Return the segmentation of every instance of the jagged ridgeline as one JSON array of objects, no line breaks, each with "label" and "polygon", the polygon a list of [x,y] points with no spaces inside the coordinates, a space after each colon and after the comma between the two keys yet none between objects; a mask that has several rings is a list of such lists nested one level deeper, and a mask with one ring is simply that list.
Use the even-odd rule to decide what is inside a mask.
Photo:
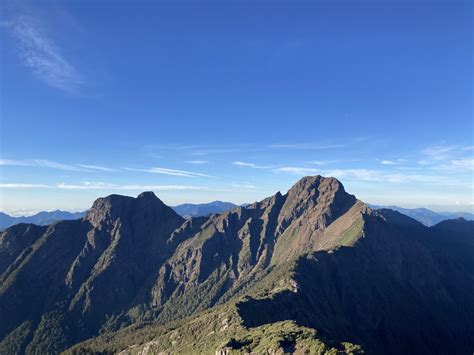
[{"label": "jagged ridgeline", "polygon": [[55,354],[63,351],[72,354],[112,353],[121,351],[125,354],[166,353],[305,353],[460,353],[473,354],[474,343],[474,221],[450,220],[429,228],[402,214],[389,210],[373,211],[365,204],[346,192],[338,179],[315,176],[301,179],[284,195],[278,193],[260,202],[219,214],[185,220],[148,191],[135,198],[113,195],[96,200],[84,219],[58,222],[47,226],[20,224],[9,228],[0,235],[0,354]]}]

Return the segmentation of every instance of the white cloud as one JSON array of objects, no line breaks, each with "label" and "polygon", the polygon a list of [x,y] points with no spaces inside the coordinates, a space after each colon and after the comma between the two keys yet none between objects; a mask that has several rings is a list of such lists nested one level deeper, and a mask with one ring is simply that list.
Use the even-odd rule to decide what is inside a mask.
[{"label": "white cloud", "polygon": [[245,162],[239,161],[235,161],[231,164],[241,167],[247,167],[255,169],[267,169],[270,167],[266,166],[256,165],[257,164]]},{"label": "white cloud", "polygon": [[76,190],[137,190],[142,191],[146,190],[165,191],[199,190],[209,190],[209,188],[204,186],[180,185],[118,185],[99,182],[85,182],[78,184],[70,184],[62,183],[54,185],[36,184],[14,183],[4,183],[0,184],[0,188],[5,189],[53,189]]},{"label": "white cloud", "polygon": [[235,183],[231,185],[233,186],[231,187],[234,187],[238,189],[255,189],[258,188],[254,185],[250,184],[244,184],[246,183],[240,184]]},{"label": "white cloud", "polygon": [[9,166],[22,166],[39,167],[43,167],[56,169],[70,171],[87,171],[87,169],[74,165],[60,163],[48,160],[39,159],[19,160],[0,159],[0,165]]},{"label": "white cloud", "polygon": [[431,146],[426,148],[422,150],[422,154],[426,156],[431,160],[435,161],[446,160],[452,158],[453,154],[455,154],[459,147],[454,145],[439,145],[435,146]]},{"label": "white cloud", "polygon": [[332,163],[337,162],[337,160],[328,160],[324,161],[308,161],[307,163],[309,164],[316,165],[320,166],[325,165]]},{"label": "white cloud", "polygon": [[85,172],[98,171],[110,172],[117,171],[116,169],[113,169],[102,166],[81,164],[66,164],[44,159],[32,159],[20,160],[0,159],[0,165],[9,166],[22,166],[35,167],[57,169],[57,170]]},{"label": "white cloud", "polygon": [[425,174],[418,174],[398,172],[394,172],[382,170],[362,169],[336,169],[322,170],[305,167],[287,166],[289,167],[282,167],[272,170],[276,173],[287,173],[299,176],[312,175],[319,175],[335,177],[343,181],[373,182],[386,183],[394,183],[398,184],[409,183],[421,183],[440,184],[454,186],[464,186],[472,188],[472,184],[468,184],[456,180],[452,180],[442,176]]},{"label": "white cloud", "polygon": [[156,174],[160,174],[176,176],[185,177],[196,177],[217,178],[214,176],[200,173],[181,170],[165,168],[157,167],[152,167],[154,168],[147,169],[143,169],[125,168],[126,170],[133,171],[144,172]]},{"label": "white cloud", "polygon": [[439,146],[428,147],[421,152],[427,157],[419,160],[418,164],[428,167],[429,169],[454,173],[465,173],[474,171],[474,156],[472,153],[473,146],[437,145]]},{"label": "white cloud", "polygon": [[206,160],[192,160],[190,161],[186,161],[186,163],[191,164],[200,165],[207,164],[210,162]]},{"label": "white cloud", "polygon": [[0,166],[30,166],[30,164],[28,164],[25,162],[13,160],[7,159],[0,159]]},{"label": "white cloud", "polygon": [[462,159],[452,160],[451,163],[453,166],[467,169],[468,170],[473,170],[474,168],[474,158],[465,158],[467,159]]},{"label": "white cloud", "polygon": [[34,184],[16,183],[0,183],[0,188],[5,189],[23,189],[42,188],[50,188],[50,186],[49,185],[39,184]]},{"label": "white cloud", "polygon": [[40,210],[22,209],[15,210],[11,210],[9,211],[1,209],[0,211],[9,215],[13,217],[30,216],[31,216],[40,212],[42,211]]},{"label": "white cloud", "polygon": [[87,171],[87,169],[75,165],[65,164],[47,160],[45,160],[36,159],[31,161],[33,166],[41,167],[45,167],[54,169],[72,171]]},{"label": "white cloud", "polygon": [[446,163],[433,167],[433,169],[443,170],[448,171],[455,173],[462,173],[473,172],[474,170],[474,158],[465,158],[461,159],[453,159]]},{"label": "white cloud", "polygon": [[347,144],[335,143],[322,144],[306,143],[296,143],[292,144],[273,144],[268,147],[273,148],[289,149],[302,150],[321,150],[330,149],[341,148],[347,146]]},{"label": "white cloud", "polygon": [[174,144],[148,144],[143,147],[144,150],[153,155],[157,152],[168,151],[175,151],[182,154],[186,154],[192,156],[203,156],[217,154],[235,153],[239,152],[243,150],[247,150],[251,149],[251,146],[247,144],[240,144],[218,145],[206,145],[192,144],[188,145]]},{"label": "white cloud", "polygon": [[473,184],[459,179],[455,179],[437,174],[418,174],[399,172],[394,173],[389,171],[365,169],[336,169],[332,170],[327,170],[322,172],[322,175],[327,176],[332,176],[342,180],[348,180],[364,182],[394,183],[397,184],[412,184],[416,183],[467,188],[473,189]]},{"label": "white cloud", "polygon": [[435,182],[440,181],[440,178],[436,176],[416,174],[393,173],[379,170],[361,169],[335,169],[323,172],[325,176],[331,176],[342,179],[371,182],[405,183],[412,182]]},{"label": "white cloud", "polygon": [[82,168],[94,170],[108,172],[115,172],[118,170],[102,166],[93,165],[79,164],[75,164],[79,167],[83,167]]},{"label": "white cloud", "polygon": [[124,185],[119,187],[120,190],[141,190],[141,191],[145,190],[168,191],[173,191],[196,190],[210,190],[208,187],[204,186],[181,185],[180,185]]},{"label": "white cloud", "polygon": [[290,166],[286,167],[282,167],[274,169],[275,172],[280,173],[280,172],[284,173],[288,173],[301,176],[302,175],[312,175],[320,173],[320,170],[312,168],[300,167],[293,167]]},{"label": "white cloud", "polygon": [[22,60],[25,66],[31,69],[34,75],[49,85],[58,89],[65,91],[74,91],[84,83],[82,77],[71,63],[63,56],[61,48],[47,35],[42,25],[38,20],[28,16],[20,15],[9,21],[1,24],[8,29],[16,43]]},{"label": "white cloud", "polygon": [[400,163],[390,160],[383,160],[382,159],[381,164],[386,165],[396,165]]},{"label": "white cloud", "polygon": [[65,189],[78,190],[82,190],[103,189],[108,189],[115,188],[118,186],[111,184],[109,184],[101,182],[84,182],[81,184],[71,184],[61,183],[50,187],[53,188]]}]

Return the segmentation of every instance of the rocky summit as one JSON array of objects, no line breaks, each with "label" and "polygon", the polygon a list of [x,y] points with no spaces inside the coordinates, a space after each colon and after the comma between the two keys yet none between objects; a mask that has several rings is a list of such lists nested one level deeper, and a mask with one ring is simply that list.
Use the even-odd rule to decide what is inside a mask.
[{"label": "rocky summit", "polygon": [[0,354],[90,354],[217,353],[378,353],[473,354],[474,344],[474,222],[461,219],[444,221],[429,228],[407,216],[389,209],[373,210],[347,192],[337,179],[315,176],[302,178],[285,194],[278,193],[259,202],[218,214],[184,219],[150,192],[141,193],[137,198],[115,195],[97,199],[83,219],[57,222],[46,226],[18,223],[0,234]]}]

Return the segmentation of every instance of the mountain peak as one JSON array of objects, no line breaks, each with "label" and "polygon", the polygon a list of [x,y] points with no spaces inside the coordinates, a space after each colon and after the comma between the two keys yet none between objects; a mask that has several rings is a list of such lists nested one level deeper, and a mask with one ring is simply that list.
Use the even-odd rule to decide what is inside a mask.
[{"label": "mountain peak", "polygon": [[103,198],[98,198],[93,204],[91,208],[87,213],[86,218],[95,226],[96,226],[106,220],[109,221],[113,221],[121,218],[125,218],[137,213],[149,212],[155,215],[161,214],[168,210],[173,214],[175,213],[167,206],[152,192],[148,191],[142,193],[135,198],[127,196],[113,194]]},{"label": "mountain peak", "polygon": [[317,249],[320,242],[322,233],[330,224],[350,210],[358,202],[355,197],[345,191],[343,185],[335,178],[326,178],[319,175],[304,177],[292,186],[285,196],[285,200],[278,217],[278,231],[281,235],[274,250],[278,260],[286,260],[290,257],[301,255],[311,250]]},{"label": "mountain peak", "polygon": [[299,180],[291,187],[290,191],[295,190],[299,190],[306,189],[304,190],[317,189],[320,185],[325,185],[335,189],[342,187],[342,183],[334,177],[324,177],[320,175],[316,175],[314,176],[307,176],[303,177]]},{"label": "mountain peak", "polygon": [[340,205],[353,205],[356,200],[354,196],[347,193],[344,189],[343,185],[336,179],[332,177],[327,178],[319,175],[314,176],[307,176],[302,178],[291,187],[287,194],[287,201],[286,206],[289,210],[296,211],[299,215],[298,211],[306,211],[312,206],[321,205],[319,206]]},{"label": "mountain peak", "polygon": [[154,192],[150,191],[144,191],[138,195],[136,199],[139,200],[146,200],[151,201],[158,200],[161,202],[157,196],[156,196]]}]

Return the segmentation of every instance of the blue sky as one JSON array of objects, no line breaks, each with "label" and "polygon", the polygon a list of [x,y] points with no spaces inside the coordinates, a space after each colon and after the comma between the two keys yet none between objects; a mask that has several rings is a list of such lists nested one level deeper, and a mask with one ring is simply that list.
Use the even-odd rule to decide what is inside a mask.
[{"label": "blue sky", "polygon": [[205,202],[217,199],[238,203],[251,202],[289,188],[300,176],[320,174],[338,177],[352,194],[369,203],[430,207],[436,210],[474,210],[472,82],[473,78],[472,6],[471,1],[351,1],[33,1],[3,1],[0,20],[1,46],[1,84],[0,209],[14,214],[53,209],[81,210],[89,207],[95,198],[112,193],[135,195],[144,190],[153,190],[165,203]]}]

